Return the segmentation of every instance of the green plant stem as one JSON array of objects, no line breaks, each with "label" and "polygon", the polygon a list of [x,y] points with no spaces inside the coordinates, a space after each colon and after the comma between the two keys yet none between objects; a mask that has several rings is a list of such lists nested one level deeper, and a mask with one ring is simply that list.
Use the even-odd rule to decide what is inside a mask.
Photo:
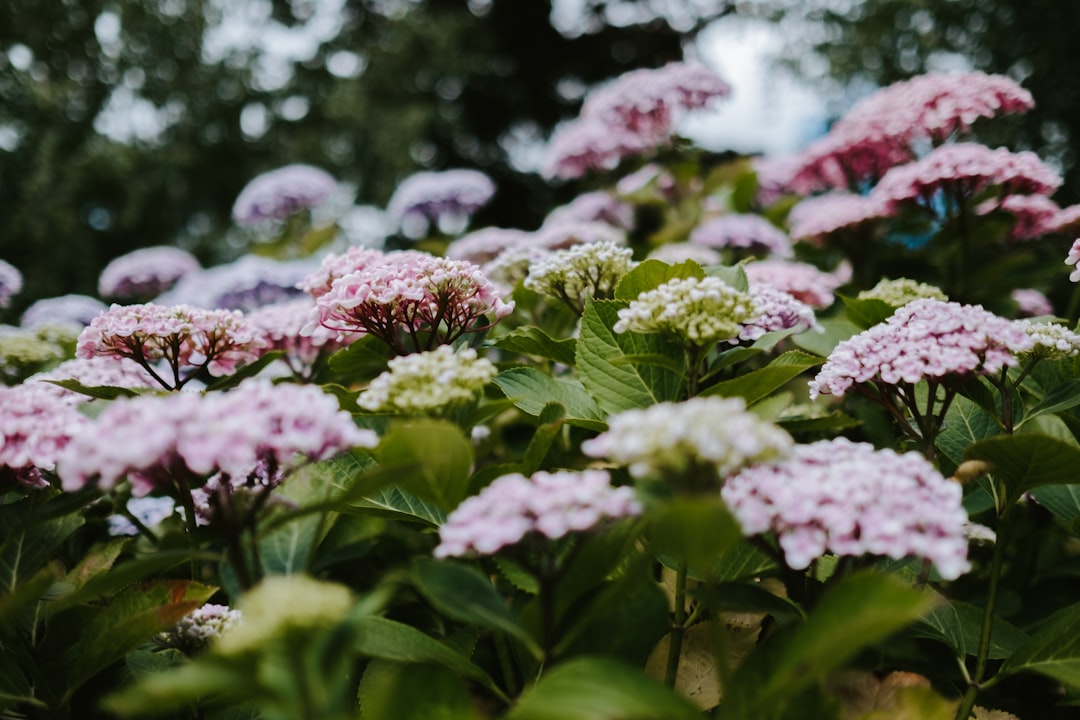
[{"label": "green plant stem", "polygon": [[[198,526],[193,499],[191,495],[191,490],[186,478],[182,477],[175,478],[175,485],[177,489],[177,494],[184,511],[184,522],[193,555],[198,549],[197,541],[195,536]],[[196,560],[193,556],[190,562],[191,580],[200,580]]]},{"label": "green plant stem", "polygon": [[512,697],[517,695],[519,689],[517,679],[511,659],[507,638],[504,633],[496,633],[494,637],[495,648],[503,678],[506,694]]},{"label": "green plant stem", "polygon": [[992,633],[992,628],[1003,563],[1007,525],[1008,506],[1002,511],[999,521],[995,546],[990,569],[990,579],[986,606],[984,611],[976,660],[976,667],[956,714],[956,720],[967,720],[969,717],[985,677]]},{"label": "green plant stem", "polygon": [[667,662],[665,672],[665,684],[671,687],[675,687],[686,622],[686,614],[685,605],[688,570],[688,564],[685,559],[681,559],[676,569],[674,607],[674,621],[669,637],[669,644]]},{"label": "green plant stem", "polygon": [[698,393],[702,374],[702,367],[703,361],[707,353],[706,349],[696,346],[692,346],[685,350],[687,370],[687,378],[686,382],[687,394],[687,399],[694,398]]}]

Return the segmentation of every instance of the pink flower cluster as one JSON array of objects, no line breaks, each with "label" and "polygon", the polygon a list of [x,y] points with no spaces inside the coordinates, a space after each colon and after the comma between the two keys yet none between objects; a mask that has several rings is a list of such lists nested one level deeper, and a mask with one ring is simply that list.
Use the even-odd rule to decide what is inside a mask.
[{"label": "pink flower cluster", "polygon": [[842,192],[832,192],[803,200],[793,207],[788,216],[791,239],[816,242],[839,231],[859,226],[871,220],[886,216],[870,197]]},{"label": "pink flower cluster", "polygon": [[328,355],[348,344],[349,338],[342,341],[338,339],[338,335],[321,326],[313,328],[310,334],[302,336],[301,331],[307,323],[315,304],[309,296],[290,301],[261,307],[247,314],[247,319],[257,337],[261,338],[266,352],[282,350],[284,361],[294,375],[299,378],[307,378],[320,358]]},{"label": "pink flower cluster", "polygon": [[180,248],[168,246],[156,246],[138,249],[114,259],[103,269],[98,281],[98,292],[103,297],[127,300],[142,300],[152,298],[168,290],[181,278],[191,272],[198,272],[202,268],[194,256]]},{"label": "pink flower cluster", "polygon": [[623,158],[663,146],[670,142],[676,123],[687,110],[707,107],[714,99],[728,96],[731,88],[718,75],[703,66],[681,63],[671,63],[663,67],[631,71],[587,96],[578,119],[560,128],[551,139],[545,170],[547,176],[569,179],[581,176],[591,169],[613,169]]},{"label": "pink flower cluster", "polygon": [[504,475],[495,480],[478,494],[465,500],[451,513],[439,531],[440,541],[433,554],[439,558],[465,556],[471,554],[492,555],[504,547],[514,545],[533,532],[551,539],[558,539],[572,532],[585,532],[606,518],[619,518],[640,514],[641,508],[631,487],[612,488],[608,472],[600,470],[538,472],[529,477],[519,474]]},{"label": "pink flower cluster", "polygon": [[911,556],[932,561],[942,578],[952,581],[970,569],[965,528],[968,518],[962,504],[962,486],[945,479],[925,458],[915,452],[901,453],[841,438],[796,446],[790,458],[771,464],[752,466],[729,478],[720,493],[748,536],[774,532],[790,567],[799,571],[828,552],[843,556],[877,555],[900,559]]},{"label": "pink flower cluster", "polygon": [[15,387],[0,386],[0,441],[0,479],[10,471],[19,482],[30,486],[43,487],[48,484],[41,475],[41,470],[50,471],[54,470],[58,456],[71,441],[89,425],[90,421],[78,411],[75,405],[53,390],[59,389],[44,383],[29,382]]},{"label": "pink flower cluster", "polygon": [[24,311],[20,319],[21,327],[28,328],[51,325],[56,326],[72,326],[78,330],[91,323],[94,318],[108,308],[104,303],[90,296],[78,294],[68,294],[35,301]]},{"label": "pink flower cluster", "polygon": [[[102,356],[131,359],[138,363],[166,389],[179,389],[204,367],[213,376],[232,374],[238,366],[252,362],[262,354],[265,344],[239,311],[207,310],[185,305],[171,307],[152,304],[113,305],[108,311],[96,317],[78,338],[76,356],[83,358]],[[151,367],[160,360],[168,366],[171,377],[163,377]]]},{"label": "pink flower cluster", "polygon": [[550,212],[544,222],[545,225],[567,222],[602,222],[624,230],[631,230],[634,226],[634,208],[608,192],[600,191],[594,191],[580,194],[568,204],[557,208]]},{"label": "pink flower cluster", "polygon": [[1009,113],[1024,112],[1034,106],[1032,95],[1005,76],[974,72],[962,74],[927,74],[896,83],[872,94],[855,105],[847,115],[835,124],[828,134],[801,154],[799,166],[792,171],[789,186],[803,193],[825,188],[855,187],[866,181],[875,181],[892,167],[914,159],[913,143],[920,139],[939,145],[955,134],[967,131],[976,120]]},{"label": "pink flower cluster", "polygon": [[871,199],[888,213],[894,213],[903,203],[918,203],[931,207],[937,194],[944,191],[949,198],[969,198],[991,186],[998,187],[1001,194],[1050,194],[1061,185],[1062,179],[1033,153],[1027,151],[1014,153],[1004,148],[991,149],[978,143],[958,143],[939,147],[918,161],[889,170],[871,192]]},{"label": "pink flower cluster", "polygon": [[754,341],[769,332],[791,329],[801,332],[813,329],[820,331],[813,309],[790,294],[766,283],[752,282],[749,288],[749,293],[759,313],[756,317],[744,323],[739,333],[738,340],[747,341]]},{"label": "pink flower cluster", "polygon": [[1010,295],[1011,299],[1017,304],[1019,317],[1034,317],[1054,315],[1053,305],[1044,293],[1032,288],[1019,288],[1013,290]]},{"label": "pink flower cluster", "polygon": [[761,216],[750,214],[737,214],[733,213],[705,220],[692,231],[688,242],[718,249],[731,248],[746,250],[752,253],[785,257],[792,256],[791,240],[785,233]]},{"label": "pink flower cluster", "polygon": [[975,212],[981,215],[987,215],[997,211],[1003,212],[1013,216],[1014,222],[1009,231],[1008,238],[1016,240],[1024,240],[1037,239],[1056,231],[1058,220],[1061,216],[1062,210],[1055,202],[1045,195],[1020,195],[1012,194],[999,199],[993,198],[982,203],[976,207]]},{"label": "pink flower cluster", "polygon": [[447,246],[446,257],[455,260],[465,260],[478,265],[482,265],[494,259],[506,250],[525,243],[532,235],[528,232],[523,230],[497,227],[488,227],[468,233],[454,240]]},{"label": "pink flower cluster", "polygon": [[831,306],[835,299],[833,292],[850,279],[850,266],[845,263],[832,272],[825,272],[810,264],[783,260],[763,260],[746,263],[743,267],[750,282],[768,284],[786,292],[798,300],[816,309],[822,309]]},{"label": "pink flower cluster", "polygon": [[197,486],[216,473],[245,476],[260,464],[287,471],[303,463],[322,460],[353,447],[373,447],[378,441],[373,431],[358,429],[349,414],[340,410],[335,398],[312,386],[249,380],[232,391],[205,395],[189,393],[117,399],[104,410],[92,426],[67,445],[56,466],[65,491],[77,490],[91,483],[107,491],[127,476],[136,495],[176,493],[179,478],[189,486]]},{"label": "pink flower cluster", "polygon": [[22,275],[19,270],[6,261],[0,260],[0,309],[7,308],[10,304],[12,297],[21,291],[23,284],[23,280]]},{"label": "pink flower cluster", "polygon": [[810,385],[811,400],[822,394],[843,395],[852,385],[872,381],[886,384],[915,383],[927,378],[939,378],[949,374],[990,373],[1017,364],[1016,354],[1030,349],[1034,342],[1019,324],[988,312],[980,306],[929,299],[920,299],[904,305],[885,321],[838,344]]},{"label": "pink flower cluster", "polygon": [[74,380],[85,387],[116,387],[132,389],[150,388],[156,384],[154,380],[143,368],[131,363],[116,362],[115,358],[103,357],[70,359],[45,372],[40,372],[28,378],[27,383],[39,382],[46,388],[72,403],[77,404],[91,400],[90,396],[63,388],[45,381],[54,380]]},{"label": "pink flower cluster", "polygon": [[295,285],[314,268],[313,262],[307,259],[284,261],[248,254],[235,261],[185,275],[168,291],[152,301],[159,305],[190,305],[210,309],[225,309],[246,311],[259,307],[300,297],[304,294]]},{"label": "pink flower cluster", "polygon": [[337,188],[337,182],[326,172],[313,166],[294,163],[257,176],[245,186],[234,203],[232,214],[235,221],[244,225],[253,225],[268,220],[282,220],[298,212],[318,206],[329,198]]},{"label": "pink flower cluster", "polygon": [[1073,242],[1064,262],[1068,265],[1077,266],[1070,274],[1069,278],[1071,282],[1076,282],[1080,281],[1080,266],[1077,265],[1080,261],[1080,237]]},{"label": "pink flower cluster", "polygon": [[334,279],[329,290],[316,298],[316,304],[301,334],[313,334],[320,325],[344,337],[351,333],[370,334],[380,339],[401,355],[451,343],[464,333],[479,330],[477,323],[490,314],[483,327],[488,327],[513,311],[514,302],[504,303],[480,269],[468,262],[413,253],[399,258],[396,262],[378,265],[364,263],[358,270]]},{"label": "pink flower cluster", "polygon": [[408,177],[399,184],[389,202],[387,209],[389,216],[399,225],[405,237],[418,238],[427,234],[431,225],[435,225],[442,233],[452,235],[464,231],[470,217],[490,200],[496,189],[491,179],[481,171],[466,169],[453,169],[439,172],[421,172]]}]

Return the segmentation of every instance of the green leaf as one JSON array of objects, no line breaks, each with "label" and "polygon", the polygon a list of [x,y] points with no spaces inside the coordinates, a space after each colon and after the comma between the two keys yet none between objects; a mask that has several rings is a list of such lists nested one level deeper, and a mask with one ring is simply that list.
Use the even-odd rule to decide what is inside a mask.
[{"label": "green leaf", "polygon": [[700,395],[705,396],[743,397],[748,405],[760,400],[809,369],[823,364],[824,360],[820,357],[797,351],[789,351],[777,357],[766,366],[732,379],[718,383],[706,389]]},{"label": "green leaf", "polygon": [[1067,607],[1057,612],[1044,622],[1025,644],[1015,650],[1003,665],[1000,672],[1005,675],[1020,672],[1034,672],[1051,677],[1074,687],[1080,687],[1080,603]]},{"label": "green leaf", "polygon": [[966,397],[956,396],[946,415],[944,424],[936,439],[936,446],[955,466],[963,462],[965,450],[974,443],[998,434],[1001,430],[994,417],[989,414],[976,403]]},{"label": "green leaf", "polygon": [[612,660],[592,657],[579,657],[559,665],[544,674],[536,684],[525,693],[507,716],[508,720],[700,720],[701,712],[687,700],[662,684],[644,675],[642,671]]},{"label": "green leaf", "polygon": [[841,295],[837,296],[844,302],[847,317],[854,325],[861,329],[867,329],[884,321],[896,312],[896,307],[879,299],[871,298],[862,299]]},{"label": "green leaf", "polygon": [[[85,523],[81,515],[66,515],[49,521],[32,525],[9,539],[0,548],[0,592],[10,592],[21,582],[34,575],[51,560],[62,543],[76,530]],[[30,504],[25,501],[10,505],[4,510],[17,513],[21,509],[26,507]]]},{"label": "green leaf", "polygon": [[[711,582],[717,583],[728,582],[756,577],[776,567],[775,561],[748,541],[743,540],[736,543],[716,556],[709,565],[706,572],[694,575],[695,579],[701,580],[706,579]],[[691,568],[691,573],[696,569]]]},{"label": "green leaf", "polygon": [[617,285],[615,291],[616,300],[630,301],[635,300],[643,293],[653,289],[671,280],[693,277],[701,279],[705,277],[705,271],[695,262],[689,260],[681,263],[671,265],[655,259],[647,259],[639,264],[622,278]]},{"label": "green leaf", "polygon": [[560,436],[565,420],[565,410],[562,405],[551,403],[542,410],[539,419],[540,423],[534,432],[527,448],[521,464],[521,474],[529,475],[541,468],[544,461],[556,439]]},{"label": "green leaf", "polygon": [[964,454],[964,460],[981,460],[991,464],[993,475],[1005,483],[1009,497],[1013,500],[1018,499],[1023,493],[1039,486],[1070,483],[1076,480],[1076,468],[1080,466],[1080,448],[1058,439],[1044,435],[1021,434],[994,437],[975,443]]},{"label": "green leaf", "polygon": [[356,649],[361,654],[380,659],[408,663],[435,663],[466,677],[476,681],[502,697],[502,692],[487,673],[456,650],[444,644],[409,625],[380,617],[365,617],[358,622]]},{"label": "green leaf", "polygon": [[359,717],[369,720],[475,720],[480,717],[474,707],[469,691],[460,678],[444,668],[436,665],[412,665],[375,659],[366,666],[358,691],[360,710]]},{"label": "green leaf", "polygon": [[331,355],[328,360],[329,367],[334,373],[350,377],[373,377],[386,369],[388,361],[394,357],[393,352],[388,345],[373,336],[366,335]]},{"label": "green leaf", "polygon": [[46,380],[44,381],[77,393],[98,399],[113,400],[119,397],[135,397],[141,393],[137,390],[129,388],[110,386],[86,386],[74,379],[66,379],[62,380]]},{"label": "green leaf", "polygon": [[467,495],[473,459],[472,446],[458,425],[442,420],[425,419],[393,423],[376,451],[381,465],[386,468],[400,468],[402,474],[396,482],[403,489],[422,499],[431,501],[443,511],[450,511]]},{"label": "green leaf", "polygon": [[445,522],[446,513],[434,504],[425,501],[397,487],[389,487],[374,495],[358,499],[339,509],[346,513],[383,517],[410,522],[415,522],[436,527]]},{"label": "green leaf", "polygon": [[749,283],[742,265],[728,266],[716,265],[718,266],[710,266],[706,271],[707,275],[711,277],[716,277],[722,280],[730,286],[744,293],[749,291]]},{"label": "green leaf", "polygon": [[795,619],[805,619],[805,612],[796,604],[787,598],[774,594],[757,582],[742,582],[740,583],[724,583],[717,586],[715,593],[696,593],[700,600],[712,600],[712,609],[725,612],[744,612],[765,613],[782,620]]},{"label": "green leaf", "polygon": [[648,517],[650,521],[649,534],[651,544],[650,549],[659,554],[663,554],[687,561],[690,566],[697,568],[710,567],[717,558],[737,543],[743,537],[737,521],[717,494],[714,498],[705,497],[679,498],[656,507]]},{"label": "green leaf", "polygon": [[652,364],[639,365],[623,360],[628,356],[663,355],[676,362],[682,362],[684,358],[683,350],[658,334],[642,334],[630,332],[615,334],[611,329],[617,320],[617,311],[627,306],[625,302],[609,301],[588,301],[582,319],[580,336],[577,348],[577,366],[583,385],[604,412],[611,414],[634,408],[645,408],[662,401],[675,401],[679,399],[683,383],[683,374]]},{"label": "green leaf", "polygon": [[514,330],[507,334],[500,337],[494,342],[494,346],[500,349],[527,355],[540,357],[572,367],[575,361],[576,339],[572,338],[557,340],[551,337],[541,329],[534,326],[525,326]]},{"label": "green leaf", "polygon": [[259,541],[259,554],[264,573],[268,575],[288,575],[302,572],[307,568],[316,538],[316,534],[321,527],[320,518],[313,514],[294,520],[260,536]]},{"label": "green leaf", "polygon": [[244,698],[255,693],[256,689],[247,669],[222,659],[203,656],[198,661],[173,668],[166,672],[152,675],[109,696],[103,702],[104,708],[123,717],[159,714],[163,708],[180,708],[207,698],[212,697],[219,701]]},{"label": "green leaf", "polygon": [[234,388],[247,378],[253,377],[284,355],[283,351],[276,350],[267,353],[252,363],[239,367],[234,373],[220,378],[207,385],[206,391],[222,391]]},{"label": "green leaf", "polygon": [[823,328],[823,332],[810,331],[794,335],[791,340],[796,346],[808,352],[824,357],[828,357],[839,343],[860,332],[860,328],[845,319],[824,319],[817,322]]},{"label": "green leaf", "polygon": [[1074,535],[1080,535],[1080,484],[1068,484],[1038,487],[1030,491],[1038,503],[1049,510],[1066,529]]},{"label": "green leaf", "polygon": [[861,571],[843,578],[827,589],[804,623],[777,637],[768,645],[755,651],[738,670],[732,682],[733,693],[729,699],[735,706],[735,717],[773,718],[791,699],[843,665],[860,651],[881,641],[925,614],[934,604],[933,597],[909,586],[894,576]]},{"label": "green leaf", "polygon": [[579,382],[555,378],[535,368],[517,367],[499,373],[493,382],[522,411],[537,418],[549,403],[558,403],[565,408],[567,416],[566,422],[574,426],[601,431],[606,429],[603,412]]},{"label": "green leaf", "polygon": [[[913,628],[913,634],[917,637],[926,637],[939,640],[948,646],[960,657],[976,654],[979,646],[984,609],[973,605],[954,600],[938,606],[919,621]],[[999,617],[993,619],[990,648],[988,658],[993,659],[1008,658],[1016,649],[1027,641],[1028,636],[1019,629]]]},{"label": "green leaf", "polygon": [[493,588],[489,579],[473,567],[459,563],[421,559],[414,562],[411,576],[417,589],[437,610],[454,619],[477,626],[504,632],[522,641],[538,659],[541,654],[539,647],[510,611],[502,597]]},{"label": "green leaf", "polygon": [[88,550],[80,562],[66,575],[65,580],[73,589],[84,586],[90,579],[110,570],[117,559],[131,539],[127,538],[112,538],[106,541],[97,543]]},{"label": "green leaf", "polygon": [[1048,394],[1034,407],[1028,413],[1024,419],[1025,423],[1030,420],[1044,414],[1059,412],[1080,406],[1080,378],[1076,378],[1054,389]]}]

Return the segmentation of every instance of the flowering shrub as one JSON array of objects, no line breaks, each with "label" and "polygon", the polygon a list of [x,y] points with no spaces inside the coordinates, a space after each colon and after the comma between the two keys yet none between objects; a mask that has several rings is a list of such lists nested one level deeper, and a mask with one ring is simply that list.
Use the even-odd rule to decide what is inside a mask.
[{"label": "flowering shrub", "polygon": [[[236,223],[273,231],[255,255],[210,268],[121,257],[102,278],[101,293],[146,303],[111,306],[86,296],[40,300],[0,340],[0,717],[363,718],[861,718],[1067,717],[1076,696],[1080,599],[1071,581],[1080,515],[1080,334],[1080,269],[1080,210],[1054,201],[1060,179],[1037,155],[978,144],[978,128],[1035,101],[1011,79],[978,73],[922,76],[871,94],[799,156],[732,160],[693,148],[678,133],[681,118],[728,95],[728,84],[706,68],[682,63],[628,74],[587,93],[580,113],[548,142],[546,171],[570,197],[536,229],[464,228],[497,189],[479,170],[422,173],[403,182],[391,203],[396,248],[348,246],[328,218],[337,182],[312,166],[290,166],[253,180],[236,200]],[[18,270],[0,262],[0,310],[22,289]]]}]

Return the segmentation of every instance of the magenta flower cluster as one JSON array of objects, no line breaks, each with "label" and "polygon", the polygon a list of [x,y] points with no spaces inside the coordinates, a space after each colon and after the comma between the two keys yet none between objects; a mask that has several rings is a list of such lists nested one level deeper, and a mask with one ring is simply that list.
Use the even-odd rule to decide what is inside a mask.
[{"label": "magenta flower cluster", "polygon": [[43,487],[48,484],[40,472],[55,470],[58,456],[77,434],[83,431],[90,421],[76,409],[76,404],[65,398],[56,388],[45,383],[30,382],[14,387],[0,387],[0,441],[0,480],[10,472],[17,481],[30,486]]},{"label": "magenta flower cluster", "polygon": [[337,190],[337,182],[329,173],[313,166],[302,164],[291,164],[257,176],[246,185],[236,199],[232,211],[234,221],[244,225],[253,225],[268,220],[283,220],[296,213],[316,207],[326,201]]},{"label": "magenta flower cluster", "polygon": [[[115,305],[92,321],[79,337],[75,354],[82,358],[102,356],[134,360],[166,389],[179,389],[204,368],[213,376],[231,375],[239,366],[257,360],[266,345],[239,311],[207,310],[185,305],[171,307],[152,304]],[[164,378],[154,366],[160,361],[169,369]]]},{"label": "magenta flower cluster", "polygon": [[733,213],[705,220],[690,233],[689,242],[717,249],[731,248],[745,250],[755,254],[789,257],[793,254],[790,238],[781,230],[759,215]]},{"label": "magenta flower cluster", "polygon": [[538,472],[529,477],[519,474],[504,475],[495,480],[478,494],[463,501],[449,516],[439,531],[440,542],[433,553],[439,558],[466,556],[471,554],[492,555],[505,547],[515,545],[532,532],[550,539],[559,539],[570,533],[587,531],[606,518],[614,519],[640,514],[642,508],[631,487],[612,487],[608,473],[601,470]]},{"label": "magenta flower cluster", "polygon": [[303,463],[322,460],[353,447],[373,447],[378,441],[373,431],[358,429],[348,413],[341,411],[335,398],[312,386],[249,380],[229,392],[207,394],[186,393],[118,399],[105,409],[91,427],[73,439],[57,462],[65,491],[78,490],[89,484],[108,490],[127,477],[136,495],[159,494],[176,495],[178,482],[190,487],[201,484],[216,473],[246,476],[254,468],[268,465],[270,478],[277,469],[289,470]]},{"label": "magenta flower cluster", "polygon": [[514,302],[504,303],[479,268],[468,262],[413,253],[392,263],[370,264],[365,261],[357,271],[346,274],[333,281],[329,291],[317,297],[316,304],[302,333],[311,334],[320,326],[343,335],[351,333],[369,334],[378,338],[400,355],[431,349],[438,345],[451,343],[463,334],[488,327],[513,311]]},{"label": "magenta flower cluster", "polygon": [[810,385],[811,400],[822,394],[843,395],[852,385],[873,382],[895,385],[901,383],[916,383],[927,378],[940,378],[950,374],[989,373],[1017,364],[1016,354],[1030,349],[1034,342],[1019,324],[988,312],[980,306],[929,299],[920,299],[903,306],[885,321],[838,344]]},{"label": "magenta flower cluster", "polygon": [[677,122],[687,110],[707,107],[713,100],[729,95],[730,87],[722,78],[703,66],[684,63],[671,63],[661,68],[636,70],[626,73],[610,84],[595,90],[586,97],[579,118],[559,129],[552,138],[548,147],[545,175],[567,179],[579,177],[592,169],[614,169],[622,159],[664,146],[671,141]]},{"label": "magenta flower cluster", "polygon": [[946,479],[922,455],[912,452],[900,453],[840,438],[796,446],[789,458],[774,463],[752,466],[727,479],[720,493],[748,536],[769,533],[775,534],[789,566],[799,571],[827,553],[843,556],[879,555],[897,559],[916,557],[932,562],[943,579],[952,580],[971,569],[967,557],[968,544],[964,530],[968,517],[962,505],[962,486]]},{"label": "magenta flower cluster", "polygon": [[439,172],[419,172],[403,180],[398,186],[388,204],[387,211],[392,220],[397,223],[405,236],[411,238],[423,237],[433,224],[443,234],[453,235],[462,232],[473,214],[490,200],[496,189],[491,179],[481,171],[466,169],[453,169]]},{"label": "magenta flower cluster", "polygon": [[202,268],[194,256],[180,248],[168,246],[156,246],[138,249],[114,259],[105,267],[98,279],[98,292],[102,297],[129,300],[143,300],[155,297],[169,289],[181,278],[189,273],[198,271]]}]

